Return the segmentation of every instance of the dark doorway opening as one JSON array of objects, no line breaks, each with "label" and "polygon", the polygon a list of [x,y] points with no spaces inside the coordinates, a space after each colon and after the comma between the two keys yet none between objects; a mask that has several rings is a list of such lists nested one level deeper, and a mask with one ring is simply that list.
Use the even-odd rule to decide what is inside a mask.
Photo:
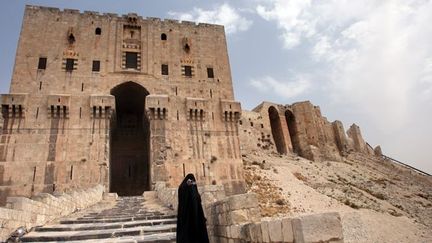
[{"label": "dark doorway opening", "polygon": [[113,117],[111,134],[110,165],[110,192],[115,192],[120,196],[127,196],[140,195],[145,191],[150,189],[149,140],[150,135],[149,126],[149,122],[145,114],[145,99],[149,92],[141,86],[133,82],[127,82],[117,86],[111,90],[111,94],[115,96],[116,108],[116,113]]},{"label": "dark doorway opening", "polygon": [[290,138],[293,150],[293,152],[299,154],[300,152],[300,148],[298,135],[296,123],[294,114],[289,110],[286,110],[285,115],[286,122],[288,127]]},{"label": "dark doorway opening", "polygon": [[276,146],[277,152],[281,154],[285,154],[287,153],[286,149],[286,145],[284,139],[280,118],[279,114],[275,107],[271,106],[268,110],[270,121],[271,129],[274,141]]}]

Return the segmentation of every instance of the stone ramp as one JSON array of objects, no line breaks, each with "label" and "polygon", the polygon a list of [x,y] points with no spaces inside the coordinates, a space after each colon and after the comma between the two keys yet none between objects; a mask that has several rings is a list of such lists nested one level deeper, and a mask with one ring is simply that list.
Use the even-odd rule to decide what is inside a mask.
[{"label": "stone ramp", "polygon": [[95,207],[70,217],[62,219],[54,223],[40,227],[36,227],[26,235],[21,238],[22,242],[175,242],[176,232],[176,217],[175,212],[168,208],[161,206],[155,197],[142,197],[138,196],[136,197],[120,197],[113,206],[102,209]]}]

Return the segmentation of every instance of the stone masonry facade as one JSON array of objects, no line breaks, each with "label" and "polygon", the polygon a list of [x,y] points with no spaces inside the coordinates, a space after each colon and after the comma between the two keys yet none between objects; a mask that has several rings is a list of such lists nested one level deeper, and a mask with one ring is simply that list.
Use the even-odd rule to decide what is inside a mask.
[{"label": "stone masonry facade", "polygon": [[228,194],[238,194],[244,192],[244,184],[237,123],[241,115],[240,102],[235,102],[225,35],[223,26],[153,18],[143,18],[132,13],[123,16],[93,12],[34,6],[26,6],[9,93],[1,96],[3,122],[0,144],[0,204],[4,204],[7,196],[31,196],[41,192],[65,191],[70,189],[89,188],[100,183],[120,195],[139,195],[144,191],[154,189],[155,182],[162,181],[175,188],[187,173],[194,173],[200,183],[207,185],[223,185]]},{"label": "stone masonry facade", "polygon": [[314,161],[340,160],[349,153],[354,152],[372,155],[381,153],[380,147],[372,149],[363,139],[358,126],[353,124],[346,133],[340,121],[330,122],[322,116],[319,108],[308,101],[285,105],[264,102],[252,111],[242,111],[240,103],[235,101],[225,35],[224,26],[154,18],[144,18],[132,13],[125,15],[112,14],[34,6],[26,6],[9,93],[1,95],[2,115],[0,142],[0,205],[5,205],[7,196],[21,196],[30,197],[39,193],[65,192],[74,189],[87,189],[102,183],[108,191],[122,195],[139,195],[146,191],[155,189],[156,183],[161,182],[170,188],[176,188],[187,173],[194,173],[201,185],[222,187],[227,196],[244,193],[245,189],[241,151],[252,151],[256,149],[267,149],[282,154],[294,153]]}]

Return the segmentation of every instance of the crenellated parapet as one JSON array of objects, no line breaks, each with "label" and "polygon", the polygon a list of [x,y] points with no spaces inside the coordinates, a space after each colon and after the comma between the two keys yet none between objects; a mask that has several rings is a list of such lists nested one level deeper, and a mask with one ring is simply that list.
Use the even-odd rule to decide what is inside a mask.
[{"label": "crenellated parapet", "polygon": [[127,19],[133,15],[137,22],[142,22],[146,21],[153,22],[160,22],[165,24],[188,25],[194,27],[200,27],[207,28],[211,27],[218,28],[222,31],[224,29],[223,25],[203,23],[199,23],[191,21],[184,21],[169,19],[164,19],[153,17],[146,17],[140,16],[135,13],[132,13],[121,15],[114,13],[102,13],[95,11],[85,11],[81,12],[80,10],[76,9],[70,9],[66,8],[62,10],[60,8],[40,6],[30,5],[26,5],[26,11],[30,11],[35,13],[42,12],[46,12],[50,14],[63,15],[79,15],[97,19],[101,18],[114,19]]}]

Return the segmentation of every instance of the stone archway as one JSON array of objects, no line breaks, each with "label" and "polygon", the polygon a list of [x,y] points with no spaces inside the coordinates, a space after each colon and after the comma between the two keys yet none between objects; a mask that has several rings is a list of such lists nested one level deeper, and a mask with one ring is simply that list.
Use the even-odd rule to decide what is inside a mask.
[{"label": "stone archway", "polygon": [[110,192],[115,192],[121,196],[141,195],[145,191],[150,189],[150,145],[150,135],[149,122],[145,113],[145,98],[149,93],[145,88],[138,84],[133,82],[125,82],[115,87],[111,90],[111,94],[115,97],[116,109],[113,117],[110,141]]},{"label": "stone archway", "polygon": [[287,153],[286,149],[286,145],[284,139],[280,117],[278,112],[274,106],[270,106],[268,110],[271,128],[272,133],[274,141],[276,146],[277,152],[281,154],[285,154]]},{"label": "stone archway", "polygon": [[299,139],[298,134],[297,127],[294,114],[289,110],[286,110],[285,113],[285,118],[288,129],[292,147],[293,151],[293,152],[298,154],[302,151],[300,151]]}]

